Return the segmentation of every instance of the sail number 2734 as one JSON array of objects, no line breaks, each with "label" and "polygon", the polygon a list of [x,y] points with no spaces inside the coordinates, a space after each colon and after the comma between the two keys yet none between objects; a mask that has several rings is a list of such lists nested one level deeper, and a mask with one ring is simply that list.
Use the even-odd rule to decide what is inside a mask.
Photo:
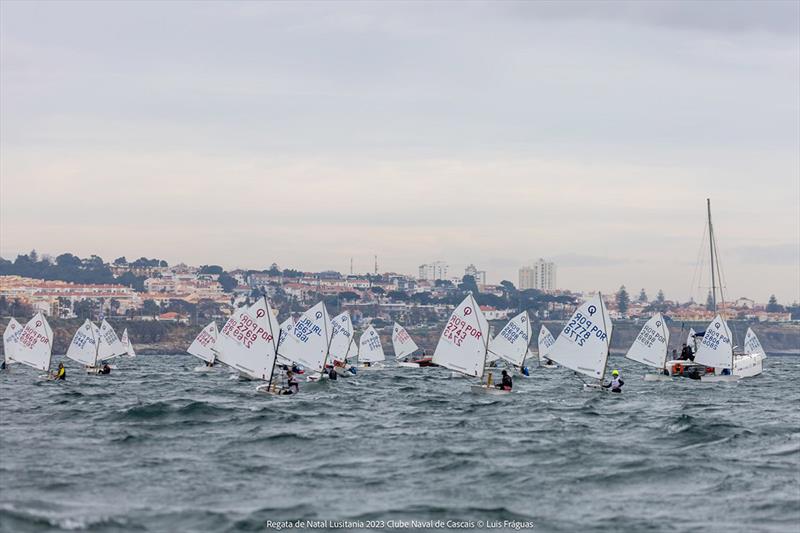
[{"label": "sail number 2734", "polygon": [[562,334],[574,339],[579,346],[583,346],[586,341],[594,335],[596,337],[601,340],[605,340],[607,336],[603,329],[581,314],[577,312],[570,322],[565,326]]}]

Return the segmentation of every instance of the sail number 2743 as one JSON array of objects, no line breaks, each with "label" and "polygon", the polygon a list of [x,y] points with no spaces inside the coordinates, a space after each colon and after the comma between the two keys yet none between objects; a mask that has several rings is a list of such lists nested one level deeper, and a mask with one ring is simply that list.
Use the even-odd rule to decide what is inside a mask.
[{"label": "sail number 2743", "polygon": [[574,339],[579,346],[583,346],[586,341],[594,335],[596,337],[601,340],[605,340],[607,336],[603,329],[581,314],[577,312],[570,322],[565,326],[562,334]]}]

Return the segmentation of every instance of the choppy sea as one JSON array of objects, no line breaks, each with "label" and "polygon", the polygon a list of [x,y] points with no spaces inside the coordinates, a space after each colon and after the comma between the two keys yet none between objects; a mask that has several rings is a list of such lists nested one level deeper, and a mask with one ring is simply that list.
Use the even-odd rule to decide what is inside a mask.
[{"label": "choppy sea", "polygon": [[534,369],[530,379],[515,378],[515,393],[503,397],[471,394],[468,379],[452,379],[445,369],[387,369],[329,383],[303,384],[300,396],[276,397],[255,393],[255,383],[235,380],[222,367],[208,374],[192,371],[199,362],[190,356],[143,356],[121,360],[110,376],[88,376],[68,361],[66,382],[43,382],[35,370],[17,367],[0,374],[0,530],[11,532],[66,530],[93,531],[274,531],[285,520],[287,529],[320,530],[322,526],[365,531],[453,529],[480,531],[533,527],[535,531],[779,531],[800,531],[800,358],[769,357],[763,375],[737,383],[643,382],[644,368],[615,356],[609,364],[620,369],[626,382],[622,396],[583,391],[581,382],[570,371]]}]

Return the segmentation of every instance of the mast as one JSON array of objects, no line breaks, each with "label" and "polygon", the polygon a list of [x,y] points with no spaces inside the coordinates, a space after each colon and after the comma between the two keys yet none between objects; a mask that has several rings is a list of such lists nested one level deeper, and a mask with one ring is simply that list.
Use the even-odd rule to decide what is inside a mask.
[{"label": "mast", "polygon": [[710,199],[707,197],[707,209],[709,233],[710,265],[711,270],[712,292],[712,303],[713,311],[716,312],[716,289],[715,266],[715,254],[714,245],[713,228],[711,216]]},{"label": "mast", "polygon": [[[600,384],[602,385],[604,381],[605,374],[607,369],[607,365],[608,359],[610,355],[609,351],[610,347],[610,335],[607,335],[606,340],[606,349],[607,353],[606,357],[606,361],[604,365],[600,380]],[[603,300],[602,293],[598,291],[599,298],[600,302],[600,306],[602,313],[603,328],[605,329],[605,316],[604,312],[605,306]]]},{"label": "mast", "polygon": [[[277,352],[277,342],[275,337],[274,330],[272,322],[273,317],[268,316],[268,321],[273,339],[272,339],[274,350],[273,363],[268,384],[267,391],[270,391],[273,380],[275,365],[276,367],[278,353]],[[266,298],[266,295],[263,296],[264,299],[265,307],[267,310],[268,315],[271,315],[271,310]],[[280,338],[281,330],[279,325],[278,330],[278,338]]]}]

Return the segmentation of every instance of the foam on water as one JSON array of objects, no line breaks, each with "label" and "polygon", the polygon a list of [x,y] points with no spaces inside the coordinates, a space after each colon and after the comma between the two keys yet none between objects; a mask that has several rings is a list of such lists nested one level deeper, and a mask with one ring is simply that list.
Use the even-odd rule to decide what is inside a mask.
[{"label": "foam on water", "polygon": [[800,518],[800,388],[796,386],[800,359],[769,357],[762,376],[736,383],[644,382],[642,368],[615,357],[626,382],[623,396],[583,392],[581,383],[567,370],[535,371],[532,379],[515,379],[516,395],[494,396],[471,394],[468,380],[452,380],[444,369],[392,368],[330,383],[304,384],[301,396],[277,397],[255,393],[256,382],[230,380],[225,369],[195,373],[195,358],[146,356],[120,361],[120,369],[109,376],[87,376],[69,362],[67,382],[40,382],[35,371],[14,367],[0,377],[0,531],[90,530],[95,531],[260,531],[266,520],[329,519],[415,519],[530,520],[542,531],[672,531],[688,529],[726,531],[795,531]]}]

